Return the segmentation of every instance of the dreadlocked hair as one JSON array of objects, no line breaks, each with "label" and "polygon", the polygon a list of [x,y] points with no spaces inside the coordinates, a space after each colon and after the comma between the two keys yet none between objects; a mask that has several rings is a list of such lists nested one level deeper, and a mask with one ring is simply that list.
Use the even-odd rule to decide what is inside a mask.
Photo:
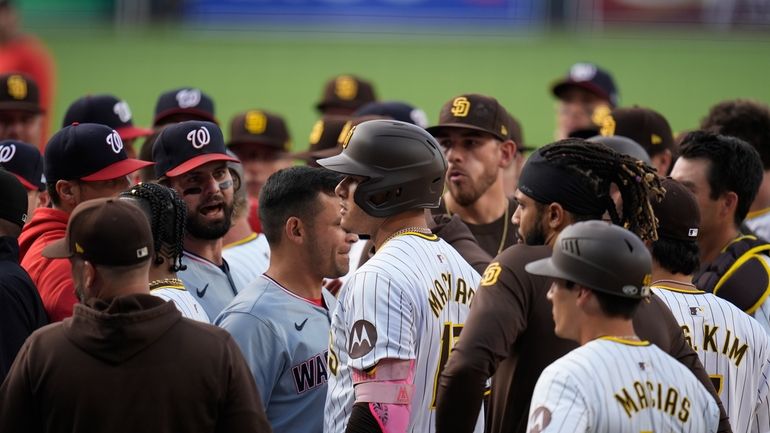
[{"label": "dreadlocked hair", "polygon": [[[619,153],[604,145],[590,142],[577,138],[570,138],[558,141],[542,148],[540,152],[544,159],[566,169],[583,176],[594,189],[598,196],[606,197],[606,209],[613,223],[632,231],[644,240],[658,240],[657,230],[658,224],[651,205],[651,200],[661,201],[665,193],[656,170],[642,161]],[[622,215],[618,215],[617,209],[609,193],[609,186],[614,183],[618,188],[622,198]]]},{"label": "dreadlocked hair", "polygon": [[164,256],[170,258],[169,271],[174,272],[185,270],[186,266],[182,264],[183,241],[185,229],[187,208],[185,203],[173,189],[154,183],[140,183],[120,195],[131,197],[146,203],[150,211],[149,216],[154,242],[155,251],[161,254],[156,254],[155,265],[164,264]]}]

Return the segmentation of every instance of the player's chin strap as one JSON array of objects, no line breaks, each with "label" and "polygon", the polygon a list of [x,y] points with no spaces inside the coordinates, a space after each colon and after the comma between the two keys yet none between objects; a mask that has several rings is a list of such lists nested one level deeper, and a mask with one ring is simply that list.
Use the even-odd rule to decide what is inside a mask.
[{"label": "player's chin strap", "polygon": [[356,403],[367,403],[372,414],[379,425],[383,433],[405,432],[409,423],[412,397],[414,390],[414,376],[415,360],[406,360],[386,359],[378,362],[369,372],[353,369],[353,378]]}]

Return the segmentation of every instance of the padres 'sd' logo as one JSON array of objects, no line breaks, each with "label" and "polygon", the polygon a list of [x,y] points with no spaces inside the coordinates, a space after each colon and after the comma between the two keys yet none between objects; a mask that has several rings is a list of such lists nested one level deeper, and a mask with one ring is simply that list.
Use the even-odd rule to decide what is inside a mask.
[{"label": "padres 'sd' logo", "polygon": [[616,123],[614,119],[610,114],[604,117],[601,123],[600,135],[605,136],[611,136],[615,135]]},{"label": "padres 'sd' logo", "polygon": [[487,286],[495,284],[498,280],[502,269],[499,262],[493,262],[487,267],[484,273],[480,284],[483,286]]},{"label": "padres 'sd' logo", "polygon": [[320,140],[322,136],[324,129],[324,125],[322,120],[318,120],[313,126],[309,138],[309,145],[313,145],[317,144]]},{"label": "padres 'sd' logo", "polygon": [[250,111],[245,114],[244,125],[245,129],[251,134],[262,134],[266,130],[267,122],[267,118],[263,112],[259,111]]},{"label": "padres 'sd' logo", "polygon": [[609,106],[605,104],[598,106],[594,109],[592,114],[591,119],[594,125],[603,126],[605,118],[609,116],[611,112],[611,110]]},{"label": "padres 'sd' logo", "polygon": [[346,149],[348,145],[354,130],[355,130],[356,126],[352,126],[352,122],[350,121],[345,123],[338,139],[338,141],[341,145],[343,149]]},{"label": "padres 'sd' logo", "polygon": [[356,97],[358,89],[358,84],[355,79],[346,75],[344,75],[337,78],[335,82],[335,93],[340,99],[345,100],[352,100]]},{"label": "padres 'sd' logo", "polygon": [[27,97],[28,90],[27,83],[25,79],[20,75],[13,75],[8,78],[7,85],[8,94],[12,97],[17,100],[21,100]]},{"label": "padres 'sd' logo", "polygon": [[470,108],[470,103],[466,97],[458,97],[453,100],[452,105],[451,112],[453,116],[458,117],[465,117],[468,115]]}]

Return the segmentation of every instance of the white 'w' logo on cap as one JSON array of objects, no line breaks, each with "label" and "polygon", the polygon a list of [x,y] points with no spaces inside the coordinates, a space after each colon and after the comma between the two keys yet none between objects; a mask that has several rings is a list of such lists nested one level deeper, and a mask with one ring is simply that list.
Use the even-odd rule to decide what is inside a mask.
[{"label": "white 'w' logo on cap", "polygon": [[210,134],[208,130],[204,125],[199,128],[191,131],[187,134],[186,138],[192,145],[195,149],[199,149],[209,144],[210,140]]},{"label": "white 'w' logo on cap", "polygon": [[182,108],[187,108],[196,107],[200,103],[201,99],[201,94],[200,90],[196,89],[184,89],[179,91],[176,95],[176,99],[179,107]]},{"label": "white 'w' logo on cap", "polygon": [[121,138],[118,133],[113,129],[112,132],[107,136],[106,140],[107,144],[111,147],[112,151],[117,154],[120,153],[124,146]]},{"label": "white 'w' logo on cap", "polygon": [[16,147],[14,143],[9,145],[4,145],[0,146],[0,163],[8,162],[12,160],[16,151]]}]

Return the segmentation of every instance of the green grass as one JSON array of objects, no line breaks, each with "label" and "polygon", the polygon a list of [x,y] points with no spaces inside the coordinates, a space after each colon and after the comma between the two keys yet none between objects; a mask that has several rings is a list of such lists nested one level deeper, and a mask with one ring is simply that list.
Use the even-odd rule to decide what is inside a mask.
[{"label": "green grass", "polygon": [[549,83],[564,73],[572,62],[588,60],[597,62],[613,72],[620,86],[622,105],[639,104],[657,109],[669,119],[675,131],[695,127],[710,105],[726,98],[744,97],[770,102],[770,35],[723,35],[699,33],[673,33],[543,34],[513,35],[479,31],[474,34],[451,33],[415,34],[392,32],[379,34],[275,31],[268,29],[249,33],[172,30],[128,33],[103,30],[56,30],[49,28],[37,32],[52,50],[58,65],[58,88],[54,122],[57,127],[68,104],[83,94],[109,92],[128,100],[138,125],[149,125],[155,100],[160,92],[183,85],[199,86],[215,99],[218,116],[225,126],[234,113],[252,108],[264,108],[284,115],[289,122],[295,149],[305,149],[310,129],[317,115],[313,107],[327,78],[339,73],[357,73],[374,81],[381,100],[405,100],[425,109],[431,122],[435,122],[441,105],[456,94],[475,91],[497,97],[523,124],[527,143],[538,146],[551,141],[554,121],[554,103],[549,92]]}]

